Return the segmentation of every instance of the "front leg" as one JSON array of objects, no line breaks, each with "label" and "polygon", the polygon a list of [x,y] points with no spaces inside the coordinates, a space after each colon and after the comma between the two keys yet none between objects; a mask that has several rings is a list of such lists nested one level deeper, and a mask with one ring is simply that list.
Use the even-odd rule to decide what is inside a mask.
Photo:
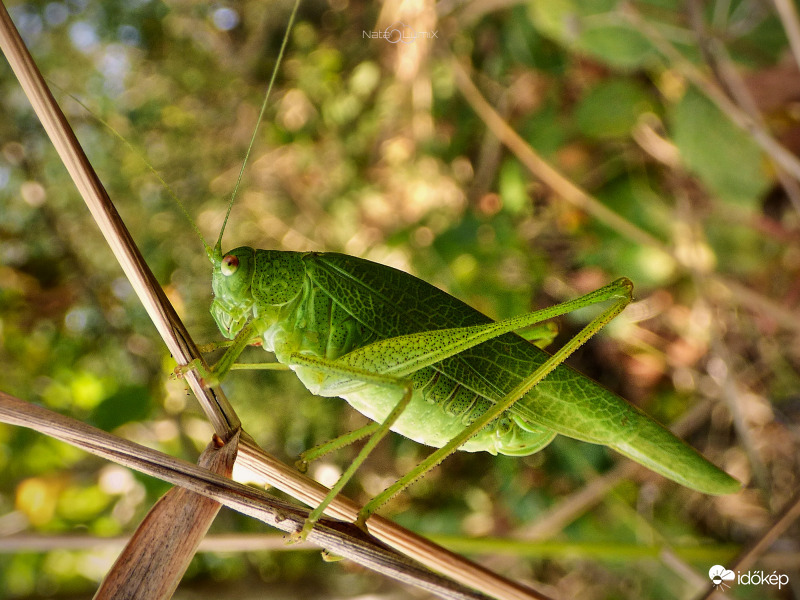
[{"label": "front leg", "polygon": [[209,388],[218,385],[222,379],[234,366],[236,361],[247,346],[258,342],[259,323],[255,320],[246,324],[232,341],[222,343],[226,348],[225,352],[218,362],[213,365],[210,369],[206,369],[201,359],[196,359],[185,365],[176,367],[174,373],[179,378],[192,369],[196,369],[202,378],[205,387]]}]

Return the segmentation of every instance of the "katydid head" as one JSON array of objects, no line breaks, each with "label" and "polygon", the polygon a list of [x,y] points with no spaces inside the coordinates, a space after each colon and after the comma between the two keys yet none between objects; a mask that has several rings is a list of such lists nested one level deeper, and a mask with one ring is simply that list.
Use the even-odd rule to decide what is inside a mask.
[{"label": "katydid head", "polygon": [[223,256],[218,243],[215,248],[209,253],[213,265],[212,286],[215,297],[211,306],[211,313],[220,330],[227,338],[232,339],[244,327],[251,315],[253,303],[253,296],[251,291],[252,275],[255,253],[255,249],[248,247],[237,248]]},{"label": "katydid head", "polygon": [[291,309],[301,297],[306,276],[303,254],[295,252],[266,250],[255,250],[250,247],[239,247],[223,255],[218,245],[210,255],[214,265],[212,283],[215,298],[211,307],[211,312],[221,332],[230,339],[234,338],[251,317],[257,317],[265,323],[271,324],[283,318],[286,311]]}]

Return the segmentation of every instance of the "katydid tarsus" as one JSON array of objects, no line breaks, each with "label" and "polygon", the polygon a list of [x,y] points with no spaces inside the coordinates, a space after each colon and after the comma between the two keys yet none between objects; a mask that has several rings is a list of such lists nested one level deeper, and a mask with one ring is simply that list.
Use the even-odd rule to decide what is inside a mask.
[{"label": "katydid tarsus", "polygon": [[[564,359],[624,309],[632,297],[632,283],[625,277],[581,298],[498,323],[447,293],[407,273],[363,259],[335,253],[304,253],[240,247],[223,254],[221,247],[224,223],[215,247],[205,246],[213,267],[213,302],[210,310],[222,334],[233,341],[211,372],[204,374],[209,384],[224,377],[247,345],[258,342],[283,365],[293,371],[314,395],[341,397],[375,423],[323,446],[320,451],[304,456],[308,459],[361,438],[370,438],[323,503],[310,514],[307,531],[379,441],[390,429],[415,441],[437,448],[426,460],[364,506],[360,521],[457,449],[523,456],[542,450],[558,434],[609,447],[664,476],[690,488],[709,494],[726,494],[739,490],[740,484],[640,410],[563,363]],[[599,302],[607,307],[576,336],[552,355],[513,332]]]}]

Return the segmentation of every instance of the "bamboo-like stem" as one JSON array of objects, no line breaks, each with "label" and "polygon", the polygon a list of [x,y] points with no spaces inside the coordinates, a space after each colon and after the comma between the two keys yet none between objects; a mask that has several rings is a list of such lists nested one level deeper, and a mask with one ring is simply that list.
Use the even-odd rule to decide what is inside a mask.
[{"label": "bamboo-like stem", "polygon": [[[508,600],[536,598],[546,600],[546,596],[519,584],[505,579],[485,568],[443,548],[432,542],[405,529],[378,515],[372,515],[367,521],[369,532],[384,543],[436,571],[448,575],[457,581],[500,599]],[[301,486],[297,486],[299,473],[266,453],[249,438],[243,438],[240,444],[239,464],[247,468],[253,473],[260,475],[273,486],[310,506],[316,506],[327,496],[328,488],[310,479]],[[324,514],[354,523],[361,506],[340,494],[327,508]]]},{"label": "bamboo-like stem", "polygon": [[[71,418],[0,392],[0,422],[30,428],[117,463],[163,480],[209,498],[288,533],[298,532],[308,516],[308,512],[278,499],[261,490],[235,482],[206,469],[118,437]],[[308,540],[327,549],[333,554],[347,558],[375,571],[433,592],[443,597],[479,600],[487,598],[432,572],[410,561],[401,554],[377,545],[352,524],[323,519],[309,535]]]},{"label": "bamboo-like stem", "polygon": [[[29,100],[102,233],[173,357],[181,365],[187,365],[193,360],[203,358],[146,263],[75,136],[17,31],[4,5],[0,4],[0,45]],[[187,381],[203,407],[217,434],[226,440],[241,427],[241,423],[221,390],[204,388],[195,370],[186,374]]]},{"label": "bamboo-like stem", "polygon": [[[173,486],[153,506],[137,528],[96,591],[93,600],[112,600],[116,598],[124,598],[148,600],[170,600],[178,587],[198,547],[217,515],[222,505],[217,501],[179,486]],[[230,478],[234,464],[238,442],[238,432],[226,444],[215,435],[198,460],[199,466],[225,478]]]},{"label": "bamboo-like stem", "polygon": [[[0,3],[0,45],[47,132],[107,241],[171,352],[179,364],[185,365],[202,356],[149,269],[80,146],[66,119],[56,103],[2,3]],[[367,522],[370,531],[376,538],[434,570],[494,597],[510,600],[542,599],[546,597],[442,548],[386,519],[373,515]],[[255,444],[243,431],[237,459],[253,469],[269,475],[269,484],[312,506],[316,506],[327,495],[327,488],[271,457]],[[239,419],[219,388],[205,389],[195,371],[187,372],[187,380],[220,437],[226,440],[241,427]],[[330,505],[325,514],[354,522],[360,506],[339,495]]]}]

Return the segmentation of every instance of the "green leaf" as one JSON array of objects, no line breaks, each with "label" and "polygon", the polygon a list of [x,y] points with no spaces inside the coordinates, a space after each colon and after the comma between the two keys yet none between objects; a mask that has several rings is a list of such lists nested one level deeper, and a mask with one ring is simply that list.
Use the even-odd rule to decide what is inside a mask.
[{"label": "green leaf", "polygon": [[529,204],[529,196],[527,190],[527,177],[524,170],[517,160],[505,160],[501,167],[498,182],[500,195],[502,199],[504,208],[514,214],[518,214],[524,210]]},{"label": "green leaf", "polygon": [[673,137],[686,167],[700,177],[710,190],[724,200],[753,207],[769,182],[763,167],[762,153],[757,145],[747,133],[735,125],[710,101],[694,88],[690,88],[674,109],[672,116]]},{"label": "green leaf", "polygon": [[543,108],[531,116],[524,122],[520,124],[520,133],[534,149],[545,157],[550,158],[563,146],[567,138],[566,129],[559,116],[558,108],[553,102],[549,102]]},{"label": "green leaf", "polygon": [[654,109],[646,90],[639,84],[631,80],[619,79],[611,79],[601,83],[593,88],[585,95],[576,108],[575,116],[578,129],[585,135],[596,138],[613,138],[627,136],[637,122],[639,115]]},{"label": "green leaf", "polygon": [[568,49],[581,51],[615,68],[629,70],[642,66],[654,56],[654,50],[648,40],[639,32],[623,24],[623,19],[615,10],[616,2],[611,0],[601,2],[586,0],[557,0],[544,2],[535,0],[529,4],[531,19],[540,32],[563,45]]},{"label": "green leaf", "polygon": [[599,24],[598,26],[586,28],[576,42],[577,48],[613,67],[625,70],[632,70],[642,66],[653,57],[653,49],[648,40],[640,32],[625,26],[617,25]]}]

